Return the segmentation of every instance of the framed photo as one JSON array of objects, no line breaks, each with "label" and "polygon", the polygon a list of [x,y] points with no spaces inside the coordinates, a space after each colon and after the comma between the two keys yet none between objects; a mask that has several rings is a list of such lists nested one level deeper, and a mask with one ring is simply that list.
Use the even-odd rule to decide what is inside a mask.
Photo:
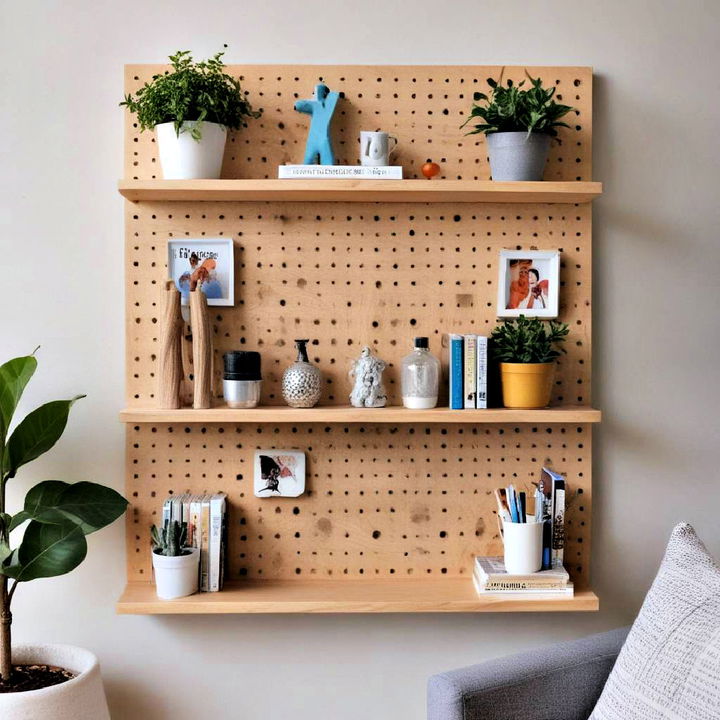
[{"label": "framed photo", "polygon": [[234,306],[234,247],[232,238],[202,238],[198,239],[168,239],[168,272],[181,294],[183,305],[189,305],[190,284],[196,281],[206,296],[210,306]]},{"label": "framed photo", "polygon": [[499,255],[497,310],[497,317],[517,317],[522,314],[529,317],[552,318],[558,317],[559,295],[559,278],[560,256],[559,251],[501,250]]},{"label": "framed photo", "polygon": [[305,490],[305,453],[292,450],[257,450],[255,454],[254,469],[254,496],[259,497],[297,497],[303,494]]}]

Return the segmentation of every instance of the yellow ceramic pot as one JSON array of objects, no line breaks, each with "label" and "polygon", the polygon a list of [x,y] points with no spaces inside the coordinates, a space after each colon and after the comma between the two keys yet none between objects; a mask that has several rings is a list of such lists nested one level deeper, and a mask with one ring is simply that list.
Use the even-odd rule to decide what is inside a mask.
[{"label": "yellow ceramic pot", "polygon": [[545,408],[550,403],[554,370],[554,363],[500,363],[503,403],[506,408],[527,409]]}]

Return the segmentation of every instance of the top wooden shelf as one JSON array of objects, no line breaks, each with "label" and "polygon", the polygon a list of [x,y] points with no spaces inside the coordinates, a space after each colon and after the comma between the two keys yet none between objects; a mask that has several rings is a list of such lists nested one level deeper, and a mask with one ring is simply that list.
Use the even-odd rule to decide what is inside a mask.
[{"label": "top wooden shelf", "polygon": [[587,203],[602,194],[602,182],[508,182],[449,180],[363,180],[345,179],[317,180],[236,179],[232,180],[120,180],[119,192],[130,201],[221,201],[244,202],[270,201],[283,202],[344,202],[441,203],[445,202],[466,203]]}]

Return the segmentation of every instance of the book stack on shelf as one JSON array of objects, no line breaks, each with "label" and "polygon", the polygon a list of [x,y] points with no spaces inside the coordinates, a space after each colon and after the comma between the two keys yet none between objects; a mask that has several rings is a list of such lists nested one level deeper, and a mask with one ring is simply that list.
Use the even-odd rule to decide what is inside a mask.
[{"label": "book stack on shelf", "polygon": [[565,568],[561,566],[524,575],[508,574],[506,570],[502,557],[483,557],[479,556],[474,559],[473,579],[476,590],[480,597],[490,594],[504,595],[520,595],[537,594],[557,596],[574,596],[574,587]]},{"label": "book stack on shelf", "polygon": [[176,521],[187,525],[187,546],[199,549],[200,560],[199,565],[199,590],[203,592],[215,592],[222,589],[225,575],[227,531],[227,499],[225,493],[207,494],[187,494],[169,496],[164,502],[162,508],[162,525]]},{"label": "book stack on shelf", "polygon": [[450,409],[488,409],[488,337],[472,334],[448,334],[448,353],[449,403]]}]

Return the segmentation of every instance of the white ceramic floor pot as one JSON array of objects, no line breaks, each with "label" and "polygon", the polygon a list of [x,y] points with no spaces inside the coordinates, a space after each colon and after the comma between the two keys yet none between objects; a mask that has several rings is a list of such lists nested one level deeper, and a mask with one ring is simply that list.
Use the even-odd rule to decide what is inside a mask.
[{"label": "white ceramic floor pot", "polygon": [[544,170],[549,151],[551,139],[550,135],[533,133],[529,135],[525,132],[500,132],[486,135],[492,180],[497,181],[539,181],[543,179]]},{"label": "white ceramic floor pot", "polygon": [[153,551],[152,556],[157,595],[162,599],[173,599],[191,595],[198,591],[199,549],[191,548],[188,554],[175,557],[159,555]]},{"label": "white ceramic floor pot", "polygon": [[84,649],[66,645],[22,645],[13,648],[13,663],[17,665],[43,664],[61,667],[76,673],[76,677],[63,683],[42,689],[13,693],[0,693],[0,719],[5,720],[110,720],[98,661],[94,654]]},{"label": "white ceramic floor pot", "polygon": [[177,136],[173,122],[155,126],[156,138],[164,179],[216,179],[220,178],[227,133],[226,128],[216,123],[202,122],[200,126],[201,140],[193,140],[190,130],[197,122],[184,122],[181,131]]}]

